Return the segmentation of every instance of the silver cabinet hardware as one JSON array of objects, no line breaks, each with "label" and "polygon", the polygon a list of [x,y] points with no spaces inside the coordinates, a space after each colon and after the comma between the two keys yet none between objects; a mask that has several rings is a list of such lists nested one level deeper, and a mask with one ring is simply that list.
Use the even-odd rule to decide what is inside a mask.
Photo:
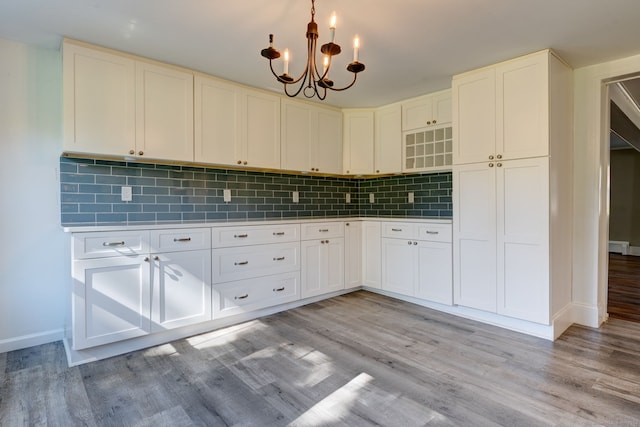
[{"label": "silver cabinet hardware", "polygon": [[146,262],[150,261],[149,260],[149,257],[145,257],[144,260]]},{"label": "silver cabinet hardware", "polygon": [[119,242],[103,242],[103,246],[107,247],[120,246],[124,246],[125,244],[124,240]]},{"label": "silver cabinet hardware", "polygon": [[241,234],[237,235],[234,235],[234,238],[247,238],[248,236],[248,234]]},{"label": "silver cabinet hardware", "polygon": [[502,163],[497,163],[497,167],[502,167]]},{"label": "silver cabinet hardware", "polygon": [[157,256],[154,256],[154,260],[157,261],[161,260],[160,259],[159,256],[155,255]]},{"label": "silver cabinet hardware", "polygon": [[276,236],[281,236],[285,235],[285,232],[273,232],[273,235]]},{"label": "silver cabinet hardware", "polygon": [[191,241],[191,238],[189,237],[185,237],[187,238],[174,238],[173,241],[176,242],[187,242]]},{"label": "silver cabinet hardware", "polygon": [[319,229],[319,232],[327,232],[330,230],[328,229]]},{"label": "silver cabinet hardware", "polygon": [[240,300],[248,298],[249,295],[247,294],[245,294],[241,296],[236,296],[235,298],[236,300]]},{"label": "silver cabinet hardware", "polygon": [[274,288],[273,291],[276,292],[281,292],[285,290],[285,287],[281,287],[279,288]]},{"label": "silver cabinet hardware", "polygon": [[413,243],[410,241],[408,241],[408,245],[411,245]]},{"label": "silver cabinet hardware", "polygon": [[393,228],[392,227],[391,231],[396,232],[401,232],[402,230],[403,229]]},{"label": "silver cabinet hardware", "polygon": [[494,167],[494,164],[493,163],[489,163],[489,167]]},{"label": "silver cabinet hardware", "polygon": [[276,261],[280,261],[285,260],[285,257],[283,256],[281,257],[274,257],[273,260]]},{"label": "silver cabinet hardware", "polygon": [[494,156],[493,155],[489,155],[488,159],[491,160],[495,159],[494,158]]},{"label": "silver cabinet hardware", "polygon": [[250,262],[246,261],[241,261],[243,262],[234,262],[234,265],[238,266],[241,265],[246,265]]},{"label": "silver cabinet hardware", "polygon": [[415,241],[414,240],[413,245],[417,245],[419,243]]},{"label": "silver cabinet hardware", "polygon": [[437,231],[430,231],[428,230],[427,229],[426,234],[435,235],[439,234],[439,232]]},{"label": "silver cabinet hardware", "polygon": [[502,159],[502,155],[500,154],[499,153],[496,157],[498,158],[496,159]]}]

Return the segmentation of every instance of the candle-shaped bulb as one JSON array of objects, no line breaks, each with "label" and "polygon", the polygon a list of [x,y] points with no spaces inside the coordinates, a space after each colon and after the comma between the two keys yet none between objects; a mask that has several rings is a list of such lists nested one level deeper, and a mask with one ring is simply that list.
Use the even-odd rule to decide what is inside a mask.
[{"label": "candle-shaped bulb", "polygon": [[358,62],[358,57],[360,44],[360,40],[358,35],[357,34],[354,38],[354,42],[353,47],[354,45],[354,51],[353,62]]},{"label": "candle-shaped bulb", "polygon": [[335,38],[336,21],[337,19],[335,11],[334,11],[331,17],[330,24],[330,42],[333,43]]},{"label": "candle-shaped bulb", "polygon": [[288,74],[289,68],[289,59],[290,61],[289,53],[288,49],[285,49],[284,54],[284,73],[285,75]]}]

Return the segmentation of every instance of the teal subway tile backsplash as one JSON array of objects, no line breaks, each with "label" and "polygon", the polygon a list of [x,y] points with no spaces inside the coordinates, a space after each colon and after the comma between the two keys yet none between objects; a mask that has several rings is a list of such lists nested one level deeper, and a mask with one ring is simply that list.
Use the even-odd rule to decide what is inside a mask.
[{"label": "teal subway tile backsplash", "polygon": [[[66,226],[81,225],[100,225],[208,222],[353,216],[448,217],[452,216],[451,195],[451,173],[442,173],[360,179],[306,176],[185,166],[60,157],[61,224]],[[123,203],[120,196],[122,186],[132,186],[133,201]],[[232,199],[228,204],[223,201],[223,189],[231,189]],[[299,203],[293,203],[292,191],[299,191]],[[408,203],[407,192],[414,192],[414,203]],[[375,193],[375,202],[370,204],[369,193]],[[351,194],[351,202],[346,204],[345,195]]]}]

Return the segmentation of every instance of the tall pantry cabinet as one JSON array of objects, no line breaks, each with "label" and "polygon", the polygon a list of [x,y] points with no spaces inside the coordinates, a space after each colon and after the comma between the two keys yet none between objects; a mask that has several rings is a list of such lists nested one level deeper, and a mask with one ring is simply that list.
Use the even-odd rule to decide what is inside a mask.
[{"label": "tall pantry cabinet", "polygon": [[559,318],[568,312],[571,299],[572,103],[572,70],[551,51],[545,50],[492,66],[454,76],[452,90],[454,146],[453,151],[453,204],[454,300],[455,304],[554,327],[566,327]]}]

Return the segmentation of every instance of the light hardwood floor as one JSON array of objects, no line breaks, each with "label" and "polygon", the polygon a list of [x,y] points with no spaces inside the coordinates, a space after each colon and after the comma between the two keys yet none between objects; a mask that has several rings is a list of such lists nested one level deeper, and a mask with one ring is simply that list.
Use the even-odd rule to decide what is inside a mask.
[{"label": "light hardwood floor", "polygon": [[640,426],[640,324],[613,318],[599,330],[573,326],[555,343],[466,320],[367,292],[360,291],[246,323],[145,350],[68,369],[61,342],[0,354],[0,425],[96,426],[210,426],[349,425],[415,426],[428,425],[491,426],[597,425],[612,426]]}]

